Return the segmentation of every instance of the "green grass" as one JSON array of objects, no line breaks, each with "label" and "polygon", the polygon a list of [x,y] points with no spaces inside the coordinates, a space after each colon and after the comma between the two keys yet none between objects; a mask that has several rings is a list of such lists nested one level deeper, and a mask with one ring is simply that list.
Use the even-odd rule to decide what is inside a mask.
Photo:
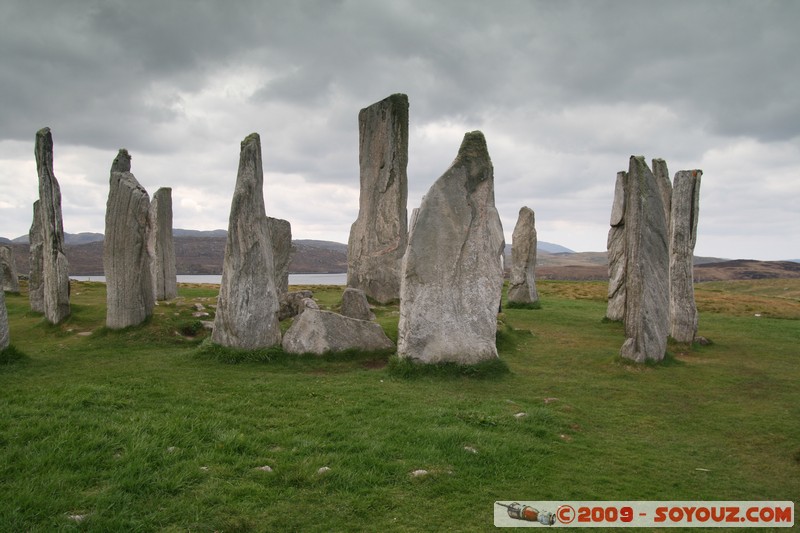
[{"label": "green grass", "polygon": [[[154,317],[144,325],[115,332],[104,328],[104,285],[78,282],[72,286],[73,315],[61,326],[48,325],[28,308],[27,295],[6,295],[14,354],[0,363],[0,530],[15,531],[491,531],[495,500],[800,500],[800,320],[792,318],[800,303],[782,297],[800,286],[794,282],[787,291],[703,287],[699,334],[715,341],[710,346],[669,345],[665,363],[637,366],[618,359],[623,325],[602,320],[605,313],[604,283],[538,282],[542,310],[504,308],[498,329],[499,363],[471,370],[455,367],[418,369],[385,353],[350,353],[320,357],[289,356],[276,349],[244,354],[208,346],[206,330],[188,331],[198,302],[213,315],[215,288],[181,285],[180,298],[157,306]],[[376,317],[391,338],[397,339],[397,305],[375,307]],[[342,288],[314,287],[322,308],[338,306]],[[738,309],[755,303],[762,307],[761,317]],[[412,477],[416,469],[428,470],[428,476]]]}]

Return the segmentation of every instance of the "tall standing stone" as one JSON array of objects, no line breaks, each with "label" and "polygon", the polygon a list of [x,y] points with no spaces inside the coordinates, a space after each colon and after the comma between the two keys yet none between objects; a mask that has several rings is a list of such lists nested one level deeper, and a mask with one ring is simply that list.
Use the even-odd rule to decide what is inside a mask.
[{"label": "tall standing stone", "polygon": [[367,296],[381,303],[398,299],[400,288],[400,266],[407,242],[407,174],[408,152],[408,97],[403,94],[395,94],[362,110],[359,114],[359,132],[360,198],[358,219],[352,225],[348,243],[348,267],[347,286],[364,290]]},{"label": "tall standing stone", "polygon": [[112,329],[119,329],[139,324],[151,315],[155,304],[151,270],[151,259],[147,245],[150,202],[148,194],[131,172],[131,158],[127,150],[121,148],[112,165],[110,175],[110,190],[106,207],[103,263],[107,290],[107,309],[106,326]]},{"label": "tall standing stone", "polygon": [[5,298],[4,291],[0,291],[0,351],[2,351],[9,346],[10,340],[8,318],[7,309],[5,303]]},{"label": "tall standing stone", "polygon": [[29,231],[29,261],[30,265],[29,274],[29,298],[31,310],[35,312],[44,313],[45,309],[44,302],[43,259],[43,239],[40,204],[39,199],[33,203],[33,219],[31,227]]},{"label": "tall standing stone", "polygon": [[225,346],[248,349],[273,346],[281,343],[281,334],[277,317],[279,303],[274,280],[272,248],[263,198],[263,175],[260,139],[258,134],[252,133],[242,141],[237,179],[232,201],[219,297],[212,338],[213,342]]},{"label": "tall standing stone", "polygon": [[658,158],[652,160],[652,170],[662,201],[664,212],[664,218],[666,223],[667,231],[669,234],[670,228],[672,193],[672,184],[669,176],[669,172],[665,160]]},{"label": "tall standing stone", "polygon": [[149,208],[148,235],[148,252],[151,258],[151,277],[153,282],[154,296],[156,300],[169,300],[177,297],[177,283],[176,260],[173,238],[173,217],[171,188],[159,188],[154,194]]},{"label": "tall standing stone", "polygon": [[19,280],[14,259],[13,252],[10,246],[0,246],[0,280],[2,280],[2,287],[3,291],[18,294],[20,291]]},{"label": "tall standing stone", "polygon": [[406,252],[402,263],[398,352],[398,356],[426,363],[452,362],[471,364],[498,357],[495,341],[497,314],[500,302],[503,280],[501,260],[505,245],[501,222],[495,207],[493,169],[483,134],[476,130],[465,135],[457,156],[449,168],[432,186],[413,215]]},{"label": "tall standing stone", "polygon": [[621,356],[639,362],[650,360],[659,361],[664,358],[669,330],[669,279],[668,232],[661,190],[657,178],[648,167],[643,157],[631,156],[625,203],[626,292],[625,315],[624,319],[626,339],[621,349]]},{"label": "tall standing stone", "polygon": [[670,229],[669,289],[670,297],[669,309],[670,319],[670,335],[679,342],[691,343],[696,335],[698,326],[698,316],[694,294],[693,271],[693,258],[696,241],[699,210],[699,192],[702,174],[702,170],[678,171],[674,179],[671,208]]},{"label": "tall standing stone", "polygon": [[608,301],[606,316],[609,320],[624,321],[626,293],[626,253],[625,245],[626,241],[625,224],[625,203],[627,191],[628,172],[621,171],[617,173],[611,217],[607,244],[609,276]]},{"label": "tall standing stone", "polygon": [[35,154],[39,184],[39,194],[43,249],[43,288],[44,311],[46,319],[53,324],[59,323],[70,314],[69,291],[69,265],[64,251],[64,238],[60,187],[53,173],[53,142],[50,128],[43,128],[36,133]]},{"label": "tall standing stone", "polygon": [[537,235],[535,227],[535,213],[528,207],[522,207],[519,212],[518,219],[512,235],[512,259],[508,295],[508,301],[516,303],[529,304],[537,303],[539,299],[535,283],[535,269],[537,253]]},{"label": "tall standing stone", "polygon": [[274,275],[275,275],[275,287],[279,297],[288,293],[288,279],[292,248],[292,243],[291,224],[285,220],[267,217],[267,225],[272,246]]}]

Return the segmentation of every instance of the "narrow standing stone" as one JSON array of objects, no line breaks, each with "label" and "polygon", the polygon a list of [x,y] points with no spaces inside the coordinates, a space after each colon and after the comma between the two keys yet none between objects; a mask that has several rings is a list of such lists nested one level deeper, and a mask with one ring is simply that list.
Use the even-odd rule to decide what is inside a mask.
[{"label": "narrow standing stone", "polygon": [[608,300],[606,316],[609,320],[623,321],[625,312],[626,288],[625,211],[625,203],[627,191],[628,172],[622,171],[617,173],[611,217],[607,244],[609,275]]},{"label": "narrow standing stone", "polygon": [[288,221],[271,217],[267,217],[267,226],[272,246],[274,274],[275,274],[275,287],[279,298],[288,292],[288,279],[292,248],[292,242],[291,225]]},{"label": "narrow standing stone", "polygon": [[248,349],[273,346],[281,343],[281,334],[277,316],[279,305],[274,279],[272,245],[267,225],[263,194],[263,175],[260,136],[253,132],[242,141],[237,179],[232,201],[219,297],[212,338],[213,342],[225,346]]},{"label": "narrow standing stone", "polygon": [[169,300],[177,297],[177,284],[176,261],[173,238],[173,217],[171,188],[166,187],[158,189],[154,194],[149,209],[149,217],[148,252],[151,257],[151,276],[153,283],[155,300]]},{"label": "narrow standing stone", "polygon": [[29,261],[30,265],[29,274],[29,298],[31,310],[35,312],[44,313],[45,309],[44,302],[43,261],[43,239],[40,204],[40,200],[36,200],[33,205],[33,219],[31,227],[29,231]]},{"label": "narrow standing stone", "polygon": [[4,350],[9,346],[10,340],[8,319],[7,308],[6,308],[4,291],[0,291],[0,351]]},{"label": "narrow standing stone", "polygon": [[530,304],[537,303],[539,299],[535,283],[535,269],[537,253],[537,235],[535,227],[535,216],[534,211],[527,207],[522,207],[519,212],[518,219],[513,232],[512,251],[512,259],[508,295],[508,301],[517,303]]},{"label": "narrow standing stone", "polygon": [[667,164],[663,159],[657,158],[652,160],[652,167],[658,189],[661,196],[664,212],[664,217],[666,224],[667,232],[670,231],[671,208],[672,196],[672,184],[669,175]]},{"label": "narrow standing stone", "polygon": [[16,268],[13,252],[10,246],[0,246],[0,280],[2,280],[2,287],[3,291],[18,294],[20,293],[19,279]]},{"label": "narrow standing stone", "polygon": [[151,315],[155,304],[151,270],[151,259],[147,245],[148,223],[150,204],[149,195],[130,171],[132,159],[126,149],[121,149],[112,164],[110,176],[110,188],[105,217],[105,233],[103,261],[107,292],[107,309],[106,326],[112,329],[119,329],[139,324]]},{"label": "narrow standing stone", "polygon": [[626,340],[621,349],[621,356],[639,362],[650,360],[659,361],[664,358],[669,330],[669,312],[668,229],[666,224],[662,193],[655,175],[650,170],[642,157],[631,156],[625,209],[626,284],[625,325]]},{"label": "narrow standing stone", "polygon": [[402,265],[398,356],[426,363],[452,362],[471,364],[498,357],[495,341],[497,314],[500,302],[503,280],[501,258],[505,246],[501,222],[494,204],[493,168],[483,133],[477,131],[466,134],[456,158],[449,168],[432,186],[413,215],[407,248]]},{"label": "narrow standing stone", "polygon": [[39,184],[39,190],[43,251],[43,279],[44,311],[46,319],[53,324],[59,323],[70,314],[69,291],[69,265],[64,251],[64,238],[60,187],[53,173],[53,142],[50,128],[43,128],[36,133],[35,154]]},{"label": "narrow standing stone", "polygon": [[698,316],[694,295],[693,272],[693,258],[696,241],[699,210],[699,192],[702,174],[702,170],[678,171],[674,179],[671,208],[670,231],[669,287],[670,299],[669,307],[670,315],[670,335],[679,342],[690,343],[694,340],[698,326]]},{"label": "narrow standing stone", "polygon": [[400,266],[407,242],[407,174],[408,152],[408,97],[403,94],[395,94],[360,111],[359,116],[359,128],[360,202],[358,218],[352,225],[348,245],[348,271],[347,286],[364,290],[367,296],[381,303],[387,303],[398,298],[400,287]]}]

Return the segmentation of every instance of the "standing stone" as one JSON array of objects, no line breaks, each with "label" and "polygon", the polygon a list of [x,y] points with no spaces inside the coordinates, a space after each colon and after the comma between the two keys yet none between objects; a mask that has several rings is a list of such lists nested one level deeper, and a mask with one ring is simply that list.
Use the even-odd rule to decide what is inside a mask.
[{"label": "standing stone", "polygon": [[0,351],[4,350],[9,346],[10,340],[7,309],[5,303],[5,298],[4,291],[0,291]]},{"label": "standing stone", "polygon": [[627,191],[628,172],[621,171],[617,173],[611,217],[607,244],[609,275],[608,302],[606,316],[609,320],[620,321],[624,320],[626,293],[626,278],[625,274],[626,264],[625,244],[626,240],[625,233],[625,202]]},{"label": "standing stone", "polygon": [[669,280],[668,231],[661,191],[658,181],[646,164],[643,157],[631,156],[625,203],[626,293],[625,314],[624,318],[626,339],[621,349],[621,356],[637,362],[649,360],[659,361],[664,358],[669,330]]},{"label": "standing stone", "polygon": [[470,364],[498,357],[495,341],[497,316],[503,283],[501,259],[505,246],[501,222],[494,204],[493,168],[483,134],[476,130],[465,135],[457,156],[449,168],[432,186],[413,215],[407,249],[402,264],[398,356],[426,363],[452,362]]},{"label": "standing stone", "polygon": [[288,285],[289,267],[291,258],[292,246],[291,224],[285,220],[267,217],[267,226],[272,246],[273,261],[273,265],[275,277],[274,281],[276,290],[279,297],[288,292]]},{"label": "standing stone", "polygon": [[154,194],[150,204],[149,217],[148,252],[151,258],[151,276],[153,283],[155,300],[169,300],[177,297],[177,284],[176,261],[173,238],[173,217],[171,188],[160,188]]},{"label": "standing stone", "polygon": [[151,257],[148,251],[148,224],[150,205],[149,195],[130,171],[131,167],[131,158],[127,150],[121,148],[112,165],[110,175],[110,186],[105,219],[105,235],[103,261],[107,292],[107,311],[106,326],[112,329],[119,329],[139,324],[152,314],[155,303],[151,269]]},{"label": "standing stone", "polygon": [[670,229],[669,289],[670,297],[669,309],[670,319],[670,335],[679,342],[690,343],[694,340],[698,325],[698,315],[694,295],[693,272],[693,257],[696,241],[699,210],[699,192],[702,174],[702,170],[678,171],[674,179],[671,208]]},{"label": "standing stone", "polygon": [[368,321],[376,319],[372,312],[365,294],[362,290],[350,287],[346,287],[342,295],[341,314],[344,316]]},{"label": "standing stone", "polygon": [[31,227],[29,231],[29,261],[30,265],[29,274],[29,298],[31,310],[35,312],[44,313],[45,309],[44,304],[43,261],[43,239],[41,218],[40,201],[36,200],[33,205],[33,219]]},{"label": "standing stone", "polygon": [[535,268],[537,252],[537,235],[535,227],[535,216],[534,211],[527,207],[522,207],[519,212],[518,219],[513,232],[512,251],[512,261],[508,294],[508,302],[530,304],[537,303],[539,299],[535,283]]},{"label": "standing stone", "polygon": [[35,154],[39,184],[39,194],[43,249],[43,266],[42,273],[45,319],[54,324],[59,323],[70,314],[69,292],[69,265],[64,251],[64,238],[60,187],[53,173],[53,141],[49,127],[37,131],[35,145]]},{"label": "standing stone", "polygon": [[398,298],[400,289],[400,266],[407,242],[407,174],[408,152],[408,97],[403,94],[395,94],[360,111],[359,116],[359,128],[360,202],[358,218],[352,225],[348,243],[348,268],[347,285],[364,291],[367,296],[381,303],[387,303]]},{"label": "standing stone", "polygon": [[652,160],[653,173],[655,177],[657,186],[661,197],[664,210],[664,216],[668,233],[670,228],[672,193],[672,186],[666,162],[662,159],[658,158]]},{"label": "standing stone", "polygon": [[252,133],[242,141],[237,179],[232,201],[219,297],[212,338],[213,342],[225,346],[248,349],[273,346],[281,343],[281,335],[277,316],[279,305],[274,279],[272,245],[267,225],[263,194],[263,175],[260,139],[258,134]]},{"label": "standing stone", "polygon": [[3,291],[18,294],[20,291],[19,280],[13,255],[13,252],[10,246],[0,246],[0,278],[2,281],[2,287]]}]

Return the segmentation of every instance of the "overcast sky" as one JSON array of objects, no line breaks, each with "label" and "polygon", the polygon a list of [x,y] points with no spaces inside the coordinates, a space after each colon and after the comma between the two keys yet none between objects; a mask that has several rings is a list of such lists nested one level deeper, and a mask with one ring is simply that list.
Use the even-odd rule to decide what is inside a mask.
[{"label": "overcast sky", "polygon": [[54,169],[61,186],[65,232],[103,232],[110,166],[120,147],[132,152],[132,172],[151,195],[162,185],[173,189],[174,227],[190,229],[226,229],[242,138],[254,131],[262,136],[267,214],[291,221],[294,238],[346,241],[358,209],[358,110],[394,93],[407,93],[410,103],[409,212],[453,160],[465,131],[483,130],[494,165],[496,197],[508,243],[521,205],[534,208],[539,239],[582,251],[604,251],[616,172],[627,168],[630,155],[666,159],[670,171],[703,169],[697,255],[733,258],[786,259],[800,256],[800,1],[659,1],[362,0],[358,1],[2,0],[0,14],[0,237],[27,235],[38,188],[33,152],[35,131],[49,125],[54,137]]}]

